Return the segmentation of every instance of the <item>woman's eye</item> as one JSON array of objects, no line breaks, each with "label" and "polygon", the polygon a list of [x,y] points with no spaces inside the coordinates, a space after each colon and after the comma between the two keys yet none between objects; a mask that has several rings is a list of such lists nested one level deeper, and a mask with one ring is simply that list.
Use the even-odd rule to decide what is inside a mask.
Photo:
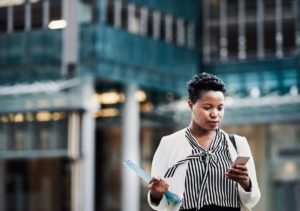
[{"label": "woman's eye", "polygon": [[206,110],[209,110],[211,108],[209,107],[202,107]]},{"label": "woman's eye", "polygon": [[223,110],[223,107],[219,107],[218,109],[219,111]]}]

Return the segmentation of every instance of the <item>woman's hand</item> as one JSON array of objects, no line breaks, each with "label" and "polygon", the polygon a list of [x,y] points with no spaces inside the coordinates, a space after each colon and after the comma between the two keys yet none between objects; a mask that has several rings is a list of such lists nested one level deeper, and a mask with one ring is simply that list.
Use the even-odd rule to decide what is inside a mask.
[{"label": "woman's hand", "polygon": [[153,176],[149,183],[148,187],[150,191],[151,201],[153,201],[155,203],[159,203],[163,196],[168,190],[169,185],[163,180],[159,178]]},{"label": "woman's hand", "polygon": [[237,182],[242,186],[245,191],[251,191],[251,182],[250,178],[248,174],[248,171],[246,166],[242,164],[238,164],[229,168],[227,172],[225,173],[225,177],[232,180]]}]

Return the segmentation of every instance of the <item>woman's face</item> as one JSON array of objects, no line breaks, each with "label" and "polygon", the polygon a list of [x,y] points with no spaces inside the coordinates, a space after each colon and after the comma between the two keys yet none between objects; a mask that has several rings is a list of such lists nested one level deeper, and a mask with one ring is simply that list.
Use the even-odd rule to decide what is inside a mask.
[{"label": "woman's face", "polygon": [[201,128],[205,130],[207,130],[211,131],[217,129],[219,126],[219,124],[223,118],[224,114],[224,94],[220,91],[203,91],[201,94],[200,98],[193,104],[189,99],[189,102],[188,102],[192,112],[192,123]]}]

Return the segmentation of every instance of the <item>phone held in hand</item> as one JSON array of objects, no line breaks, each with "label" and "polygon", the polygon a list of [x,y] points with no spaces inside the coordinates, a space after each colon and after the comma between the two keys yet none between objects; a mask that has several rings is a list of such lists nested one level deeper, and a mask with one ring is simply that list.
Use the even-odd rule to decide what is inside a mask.
[{"label": "phone held in hand", "polygon": [[246,165],[248,161],[250,158],[249,156],[238,156],[234,162],[233,162],[232,166],[239,164],[244,165]]}]

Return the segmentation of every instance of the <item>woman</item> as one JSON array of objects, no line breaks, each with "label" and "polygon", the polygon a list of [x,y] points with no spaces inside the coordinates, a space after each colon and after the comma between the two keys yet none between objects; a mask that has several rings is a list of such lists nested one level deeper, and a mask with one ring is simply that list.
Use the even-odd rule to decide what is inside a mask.
[{"label": "woman", "polygon": [[[186,211],[232,211],[249,210],[256,205],[260,198],[260,192],[257,181],[254,163],[250,148],[245,137],[235,135],[235,147],[227,134],[223,130],[219,129],[219,125],[224,115],[224,95],[226,91],[224,83],[214,75],[206,73],[202,73],[193,77],[188,83],[188,91],[189,97],[188,104],[192,114],[192,120],[188,127],[167,136],[163,137],[156,151],[153,159],[151,172],[152,178],[149,185],[148,203],[155,210],[164,211],[162,210],[173,211],[183,210]],[[175,203],[168,201],[165,194],[168,190],[182,198],[182,203]],[[250,158],[246,165],[241,164],[233,165],[233,161],[236,159],[237,155],[249,156]]]}]

